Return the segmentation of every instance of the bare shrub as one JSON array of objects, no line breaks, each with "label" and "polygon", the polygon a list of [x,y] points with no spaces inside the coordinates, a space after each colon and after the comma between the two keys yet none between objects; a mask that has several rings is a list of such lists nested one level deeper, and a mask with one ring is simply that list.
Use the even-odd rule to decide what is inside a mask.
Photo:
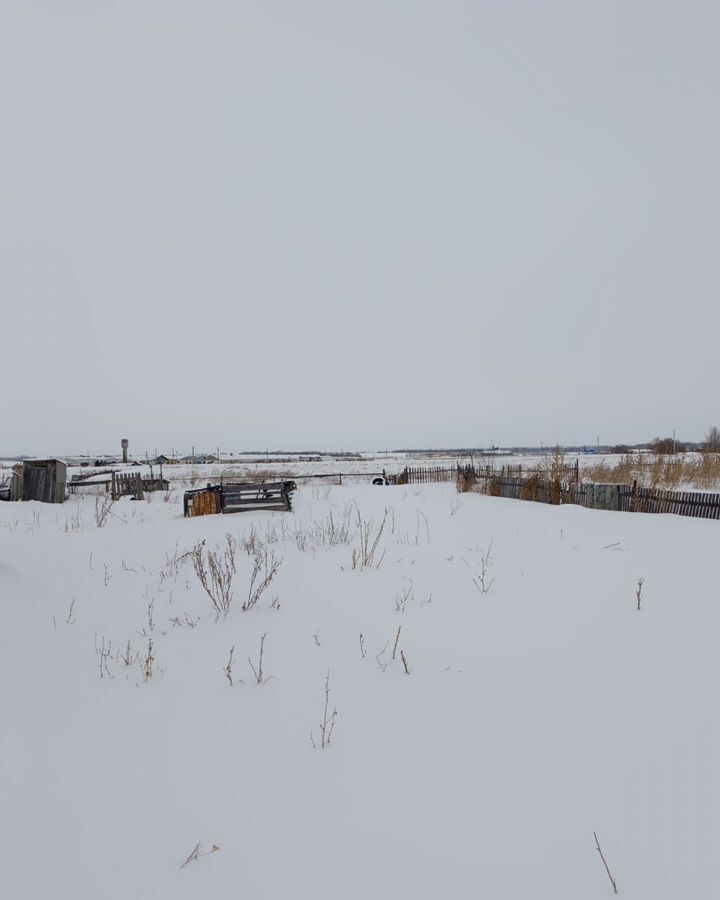
[{"label": "bare shrub", "polygon": [[169,623],[176,627],[188,626],[192,629],[195,628],[200,620],[199,617],[194,619],[186,613],[185,612],[182,619],[176,616],[169,619]]},{"label": "bare shrub", "polygon": [[146,630],[145,627],[141,633],[143,637],[150,633],[154,632],[154,598],[150,598],[146,611],[148,624]]},{"label": "bare shrub", "polygon": [[80,515],[79,501],[77,502],[75,510],[66,520],[64,527],[65,533],[78,533],[82,528],[82,521]]},{"label": "bare shrub", "polygon": [[415,540],[415,545],[419,547],[421,528],[421,517],[425,528],[427,543],[429,547],[431,542],[430,539],[429,524],[426,516],[420,509],[416,510],[417,524]]},{"label": "bare shrub", "polygon": [[644,577],[639,577],[635,591],[636,602],[638,611],[642,610],[641,609],[641,603],[643,595]]},{"label": "bare shrub", "polygon": [[256,606],[262,595],[268,588],[281,565],[282,560],[276,558],[274,551],[268,552],[263,545],[255,551],[247,598],[241,607],[243,611],[247,611]]},{"label": "bare shrub", "polygon": [[[331,714],[330,711],[330,672],[328,671],[325,681],[323,717],[320,724],[319,729],[320,749],[324,749],[330,745],[333,732],[337,717],[337,710],[334,706]],[[313,748],[318,748],[311,729],[310,737]]]},{"label": "bare shrub", "polygon": [[111,494],[106,493],[95,497],[95,522],[97,527],[100,528],[104,526],[111,514],[112,507],[114,502]]},{"label": "bare shrub", "polygon": [[180,867],[181,870],[186,867],[190,862],[198,860],[201,856],[205,856],[219,851],[220,847],[214,844],[210,850],[202,851],[202,844],[198,842],[191,853]]},{"label": "bare shrub", "polygon": [[313,550],[323,547],[331,548],[340,545],[348,545],[351,539],[352,509],[347,504],[341,516],[336,517],[332,509],[325,518],[308,522],[298,522],[293,532],[293,538],[298,549],[302,551]]},{"label": "bare shrub", "polygon": [[712,426],[708,431],[705,440],[705,450],[714,453],[720,453],[720,429],[716,426]]},{"label": "bare shrub", "polygon": [[160,568],[160,583],[166,580],[176,581],[183,565],[192,557],[193,551],[188,551],[183,553],[179,553],[179,546],[177,541],[173,551],[174,552],[166,554],[164,565]]},{"label": "bare shrub", "polygon": [[411,578],[406,586],[405,584],[402,589],[394,598],[395,610],[398,612],[404,613],[408,601],[414,599],[413,582]]},{"label": "bare shrub", "polygon": [[260,641],[259,656],[257,669],[249,657],[248,662],[253,673],[256,683],[261,684],[265,683],[275,676],[264,676],[263,669],[264,644],[267,635],[262,633]]},{"label": "bare shrub", "polygon": [[126,649],[124,653],[120,655],[120,660],[124,663],[126,667],[130,667],[136,660],[137,656],[132,654],[131,642],[132,641],[128,640]]},{"label": "bare shrub", "polygon": [[481,554],[480,561],[480,569],[472,574],[472,579],[474,584],[482,594],[488,593],[494,582],[495,578],[490,576],[489,572],[492,561],[491,553],[493,545],[493,541],[491,540],[486,550]]},{"label": "bare shrub", "polygon": [[352,568],[360,570],[373,567],[379,568],[384,558],[385,550],[375,564],[376,555],[388,518],[389,512],[386,507],[383,519],[376,531],[372,520],[363,520],[359,508],[356,503],[357,517],[357,529],[360,543],[359,548],[354,548],[352,552]]},{"label": "bare shrub", "polygon": [[261,545],[261,542],[254,525],[252,525],[248,534],[243,533],[240,539],[240,545],[242,548],[249,556],[255,553]]},{"label": "bare shrub", "polygon": [[385,645],[379,653],[375,657],[379,667],[384,673],[392,661],[393,660],[385,660],[385,654],[390,641],[386,641]]},{"label": "bare shrub", "polygon": [[112,640],[106,644],[105,637],[102,637],[102,644],[98,648],[97,637],[95,633],[95,651],[99,658],[99,669],[101,678],[107,677],[111,679],[114,677],[111,672],[109,666],[109,662],[112,658]]},{"label": "bare shrub", "polygon": [[228,681],[231,687],[233,686],[232,667],[233,662],[234,646],[230,650],[228,662],[223,670]]},{"label": "bare shrub", "polygon": [[232,584],[236,569],[235,556],[237,545],[231,535],[227,533],[225,549],[207,550],[204,540],[197,543],[191,552],[191,558],[196,575],[201,584],[211,601],[216,613],[216,619],[227,616],[230,612],[233,596]]},{"label": "bare shrub", "polygon": [[148,642],[148,647],[145,655],[141,660],[141,666],[143,681],[147,683],[153,675],[155,658],[153,654],[153,642],[151,637]]},{"label": "bare shrub", "polygon": [[665,455],[669,454],[682,453],[686,452],[686,446],[673,437],[666,437],[664,438],[655,438],[651,445],[652,452],[658,455]]}]

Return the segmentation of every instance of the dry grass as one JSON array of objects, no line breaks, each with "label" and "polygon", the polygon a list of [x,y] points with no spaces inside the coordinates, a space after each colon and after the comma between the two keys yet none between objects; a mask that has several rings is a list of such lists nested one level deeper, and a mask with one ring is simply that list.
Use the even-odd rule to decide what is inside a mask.
[{"label": "dry grass", "polygon": [[706,451],[700,454],[674,455],[665,456],[645,453],[630,453],[623,455],[614,466],[603,460],[593,464],[582,466],[581,477],[585,480],[597,483],[632,484],[635,480],[641,486],[655,488],[675,488],[681,485],[689,485],[699,489],[712,490],[720,487],[720,453]]},{"label": "dry grass", "polygon": [[471,471],[459,470],[456,481],[457,492],[463,493],[473,491],[476,487],[478,480],[475,474]]},{"label": "dry grass", "polygon": [[[580,480],[600,484],[633,484],[654,489],[674,489],[688,487],[709,491],[720,490],[720,452],[706,450],[698,453],[666,455],[643,452],[626,452],[613,462],[603,458],[580,463]],[[568,485],[575,481],[575,465],[560,449],[556,448],[552,455],[540,461],[536,468],[520,470],[512,466],[495,470],[489,469],[478,472],[478,478],[462,473],[458,476],[457,488],[459,492],[474,491],[492,495],[501,495],[500,481],[503,476],[513,478],[520,475],[527,480],[521,494],[522,499],[537,500],[553,503],[563,502]]]},{"label": "dry grass", "polygon": [[217,467],[213,470],[212,479],[220,479],[223,483],[239,481],[253,483],[260,483],[291,479],[297,474],[286,469],[276,469],[229,465]]}]

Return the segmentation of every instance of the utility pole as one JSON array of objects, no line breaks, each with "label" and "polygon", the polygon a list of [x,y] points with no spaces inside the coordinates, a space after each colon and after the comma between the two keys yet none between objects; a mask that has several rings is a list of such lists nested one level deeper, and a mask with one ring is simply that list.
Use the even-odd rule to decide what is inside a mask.
[{"label": "utility pole", "polygon": [[676,432],[677,431],[673,430],[673,457],[676,453]]}]

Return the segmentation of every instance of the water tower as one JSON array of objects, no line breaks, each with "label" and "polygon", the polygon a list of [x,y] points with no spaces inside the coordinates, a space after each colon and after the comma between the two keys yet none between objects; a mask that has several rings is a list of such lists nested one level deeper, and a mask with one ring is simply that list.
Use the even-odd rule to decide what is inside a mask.
[{"label": "water tower", "polygon": [[121,443],[123,463],[127,465],[128,459],[128,449],[129,443],[128,439],[121,439]]}]

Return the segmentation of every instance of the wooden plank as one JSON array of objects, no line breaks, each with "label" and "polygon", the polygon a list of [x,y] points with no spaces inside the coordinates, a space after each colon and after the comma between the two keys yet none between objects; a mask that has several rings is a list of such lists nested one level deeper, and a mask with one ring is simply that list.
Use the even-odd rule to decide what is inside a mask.
[{"label": "wooden plank", "polygon": [[693,492],[688,492],[688,503],[691,510],[692,510],[691,515],[694,517],[702,517],[702,509],[701,505],[699,501],[699,496]]},{"label": "wooden plank", "polygon": [[718,503],[716,494],[712,494],[710,497],[710,510],[711,508],[710,518],[715,519],[719,518],[720,512],[720,506]]},{"label": "wooden plank", "polygon": [[675,492],[676,494],[673,512],[678,515],[685,515],[685,509],[687,508],[686,501],[686,496],[685,492]]}]

